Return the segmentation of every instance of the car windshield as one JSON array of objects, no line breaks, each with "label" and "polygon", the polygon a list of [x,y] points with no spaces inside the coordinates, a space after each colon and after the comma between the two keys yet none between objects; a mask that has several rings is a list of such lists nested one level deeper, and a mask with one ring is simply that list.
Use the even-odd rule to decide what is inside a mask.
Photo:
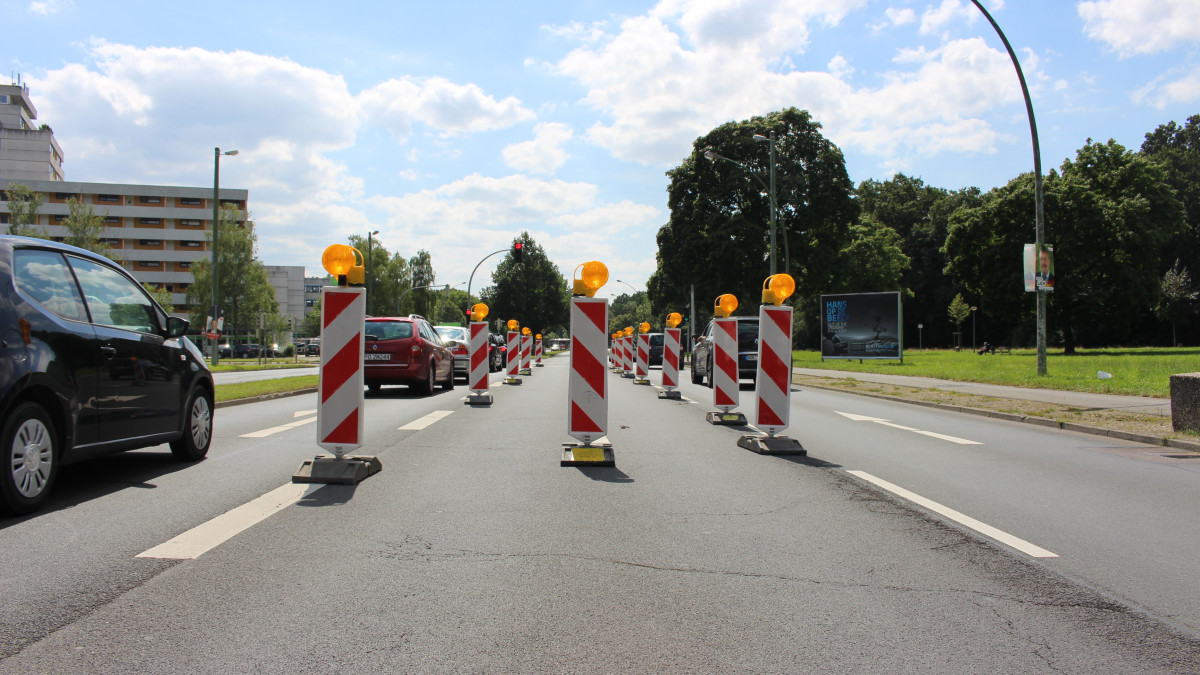
[{"label": "car windshield", "polygon": [[413,323],[405,321],[371,321],[366,323],[365,332],[366,337],[378,340],[386,340],[410,338],[413,336]]}]

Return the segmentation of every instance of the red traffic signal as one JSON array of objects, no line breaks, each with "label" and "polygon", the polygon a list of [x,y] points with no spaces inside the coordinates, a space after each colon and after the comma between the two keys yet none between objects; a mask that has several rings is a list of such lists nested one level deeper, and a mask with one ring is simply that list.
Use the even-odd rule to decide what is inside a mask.
[{"label": "red traffic signal", "polygon": [[517,262],[523,262],[523,246],[522,242],[515,242],[512,249],[512,253],[513,259]]}]

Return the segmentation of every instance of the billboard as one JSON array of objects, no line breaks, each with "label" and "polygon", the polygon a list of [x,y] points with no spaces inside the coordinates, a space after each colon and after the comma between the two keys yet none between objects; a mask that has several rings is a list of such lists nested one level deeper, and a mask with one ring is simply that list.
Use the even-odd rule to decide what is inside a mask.
[{"label": "billboard", "polygon": [[892,292],[822,295],[820,299],[820,323],[822,339],[822,359],[902,359],[902,311],[899,292]]}]

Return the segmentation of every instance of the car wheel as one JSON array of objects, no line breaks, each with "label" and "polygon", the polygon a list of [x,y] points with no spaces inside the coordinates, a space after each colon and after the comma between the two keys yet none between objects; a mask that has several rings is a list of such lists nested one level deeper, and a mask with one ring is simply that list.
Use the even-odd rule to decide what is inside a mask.
[{"label": "car wheel", "polygon": [[442,385],[442,389],[448,391],[454,389],[455,385],[455,374],[452,365],[445,382]]},{"label": "car wheel", "polygon": [[0,440],[6,453],[6,464],[0,477],[0,504],[7,513],[21,514],[33,512],[45,501],[52,487],[57,474],[56,437],[53,424],[45,410],[36,403],[26,402],[17,406],[3,426],[3,435]]},{"label": "car wheel", "polygon": [[695,365],[694,360],[691,366],[690,370],[691,376],[691,380],[692,384],[701,384],[702,378],[697,371]]},{"label": "car wheel", "polygon": [[367,383],[367,387],[370,393],[374,395],[379,393],[381,389],[381,383],[375,382]]},{"label": "car wheel", "polygon": [[180,438],[170,443],[170,449],[175,458],[185,461],[197,461],[205,456],[211,444],[213,419],[212,414],[213,409],[211,395],[204,389],[198,388],[192,393],[185,410],[185,428]]},{"label": "car wheel", "polygon": [[421,393],[424,396],[429,396],[433,394],[435,390],[435,381],[436,377],[435,364],[431,361],[428,366],[427,377],[422,384]]},{"label": "car wheel", "polygon": [[714,373],[713,362],[710,358],[708,364],[706,382],[706,386],[711,389],[715,387],[715,380]]}]

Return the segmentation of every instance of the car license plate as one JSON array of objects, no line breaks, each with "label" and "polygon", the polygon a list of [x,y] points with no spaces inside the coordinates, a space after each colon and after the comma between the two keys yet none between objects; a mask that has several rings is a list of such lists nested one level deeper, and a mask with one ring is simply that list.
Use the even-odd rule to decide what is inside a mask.
[{"label": "car license plate", "polygon": [[391,353],[369,353],[365,355],[365,361],[391,361]]},{"label": "car license plate", "polygon": [[745,356],[746,360],[749,361],[757,361],[757,354],[755,353],[750,353]]}]

